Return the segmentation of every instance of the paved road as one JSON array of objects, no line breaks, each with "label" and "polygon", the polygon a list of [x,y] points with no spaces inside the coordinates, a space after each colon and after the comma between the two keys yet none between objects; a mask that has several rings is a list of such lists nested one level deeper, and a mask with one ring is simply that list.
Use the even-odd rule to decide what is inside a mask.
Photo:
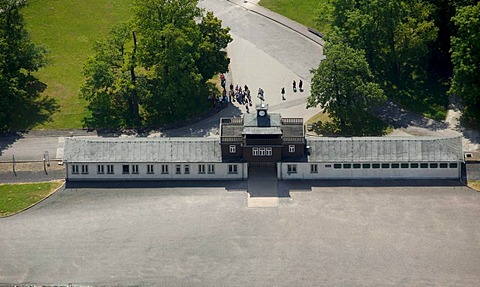
[{"label": "paved road", "polygon": [[0,283],[65,284],[135,286],[392,286],[480,286],[480,194],[464,187],[351,187],[349,182],[340,183],[336,186],[304,185],[283,186],[290,191],[291,198],[281,199],[277,207],[263,208],[248,208],[244,183],[221,186],[175,187],[135,189],[64,189],[27,212],[8,218],[0,219]]}]

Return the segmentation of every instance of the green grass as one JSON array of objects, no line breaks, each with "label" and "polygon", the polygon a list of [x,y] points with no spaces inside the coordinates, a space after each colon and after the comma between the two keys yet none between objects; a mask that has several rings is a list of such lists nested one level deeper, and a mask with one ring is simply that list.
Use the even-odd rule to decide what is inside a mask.
[{"label": "green grass", "polygon": [[319,4],[328,0],[262,0],[258,3],[264,7],[293,20],[308,27],[314,28],[320,30],[320,32],[324,32],[324,27],[318,27],[315,19],[318,15]]},{"label": "green grass", "polygon": [[23,11],[27,28],[35,44],[45,44],[49,51],[49,65],[35,73],[39,80],[46,84],[47,88],[42,95],[54,98],[59,106],[59,110],[52,115],[52,121],[38,124],[34,129],[58,129],[81,128],[83,118],[86,112],[86,102],[79,98],[79,90],[83,81],[82,68],[88,56],[92,54],[93,42],[106,36],[111,27],[115,24],[129,19],[131,0],[29,0],[27,6]]},{"label": "green grass", "polygon": [[24,184],[4,184],[0,185],[0,217],[14,214],[40,201],[51,194],[54,191],[60,187],[64,183],[61,181],[53,181],[51,182],[34,183]]}]

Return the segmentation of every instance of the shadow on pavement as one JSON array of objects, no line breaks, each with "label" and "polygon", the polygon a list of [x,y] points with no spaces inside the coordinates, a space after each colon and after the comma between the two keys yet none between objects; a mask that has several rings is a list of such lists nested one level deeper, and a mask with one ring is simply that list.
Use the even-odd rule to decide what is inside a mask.
[{"label": "shadow on pavement", "polygon": [[0,134],[0,156],[2,156],[5,150],[9,148],[12,145],[18,140],[24,137],[23,133],[21,132],[11,132],[13,133],[4,134]]}]

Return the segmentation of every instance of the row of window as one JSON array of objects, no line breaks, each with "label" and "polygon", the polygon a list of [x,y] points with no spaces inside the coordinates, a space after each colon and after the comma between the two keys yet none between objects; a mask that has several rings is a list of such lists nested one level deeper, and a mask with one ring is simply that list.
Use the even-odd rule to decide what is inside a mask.
[{"label": "row of window", "polygon": [[[198,164],[198,174],[215,174],[215,164]],[[126,164],[122,166],[122,174],[139,174],[139,164],[134,164],[130,165]],[[182,169],[184,174],[190,174],[191,168],[191,164],[183,164],[185,165],[175,164],[175,174],[182,174]],[[89,174],[89,165],[72,165],[72,174],[79,174],[80,168],[82,174]],[[114,165],[103,165],[99,164],[97,167],[97,174],[105,174],[105,166],[107,167],[106,172],[108,174],[114,174]],[[228,165],[228,169],[229,173],[238,173],[238,165],[232,164]],[[154,165],[150,164],[146,164],[146,174],[155,174]],[[161,174],[169,174],[169,165],[163,164],[161,166]]]},{"label": "row of window", "polygon": [[[352,164],[350,163],[345,163],[343,164],[333,164],[333,169],[391,169],[406,169],[410,168],[417,169],[415,168],[427,169],[446,168],[450,168],[454,169],[458,168],[458,163],[361,163],[363,164],[357,163]],[[297,173],[297,164],[287,164],[287,173]],[[318,173],[318,164],[310,164],[310,173]],[[325,164],[325,168],[332,168],[332,164]]]}]

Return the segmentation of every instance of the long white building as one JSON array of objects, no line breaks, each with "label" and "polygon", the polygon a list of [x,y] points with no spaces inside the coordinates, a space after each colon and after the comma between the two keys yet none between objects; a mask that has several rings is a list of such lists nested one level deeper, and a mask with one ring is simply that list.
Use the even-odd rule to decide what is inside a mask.
[{"label": "long white building", "polygon": [[274,169],[279,179],[408,179],[457,179],[461,177],[461,167],[464,160],[461,137],[355,137],[349,138],[305,137],[303,119],[281,118],[280,114],[267,114],[267,106],[258,106],[256,114],[247,115],[243,118],[226,118],[220,120],[220,138],[67,138],[65,142],[64,160],[67,172],[67,181],[174,180],[243,180],[248,178],[249,167],[254,166]]}]

